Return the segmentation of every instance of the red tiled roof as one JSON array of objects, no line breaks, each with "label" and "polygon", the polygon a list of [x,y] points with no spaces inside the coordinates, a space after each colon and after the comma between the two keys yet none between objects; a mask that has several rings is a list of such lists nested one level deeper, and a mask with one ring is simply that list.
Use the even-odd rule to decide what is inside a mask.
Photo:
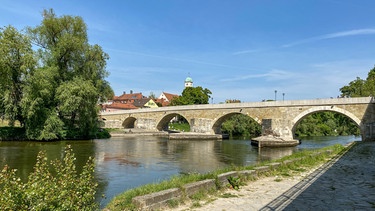
[{"label": "red tiled roof", "polygon": [[171,103],[169,102],[164,99],[155,99],[153,100],[157,103],[160,103],[163,107],[167,106]]},{"label": "red tiled roof", "polygon": [[163,93],[166,97],[168,101],[170,101],[174,98],[179,96],[177,94],[173,94],[164,92]]},{"label": "red tiled roof", "polygon": [[137,107],[132,104],[126,104],[114,102],[115,103],[113,103],[110,105],[106,106],[106,108],[121,109],[138,109]]},{"label": "red tiled roof", "polygon": [[145,98],[142,94],[143,93],[134,93],[130,94],[123,94],[119,96],[114,96],[113,100],[116,101],[127,100],[134,99],[132,100],[136,99],[140,99]]}]

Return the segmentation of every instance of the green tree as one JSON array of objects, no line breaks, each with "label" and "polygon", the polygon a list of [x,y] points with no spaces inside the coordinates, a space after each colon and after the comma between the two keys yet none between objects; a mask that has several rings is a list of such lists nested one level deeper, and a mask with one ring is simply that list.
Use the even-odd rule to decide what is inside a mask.
[{"label": "green tree", "polygon": [[350,82],[349,81],[349,85],[343,86],[341,89],[340,87],[341,97],[360,97],[375,96],[375,67],[369,71],[368,75],[366,80],[364,80],[359,77],[358,77],[354,80]]},{"label": "green tree", "polygon": [[207,88],[203,89],[202,87],[198,86],[199,87],[186,87],[182,93],[182,95],[178,97],[172,99],[170,105],[174,106],[179,105],[186,105],[203,104],[207,104],[209,103],[210,95],[213,93],[208,89]]},{"label": "green tree", "polygon": [[364,86],[365,91],[362,96],[375,96],[375,66],[374,68],[370,70],[366,79]]},{"label": "green tree", "polygon": [[237,114],[232,116],[222,124],[221,129],[222,132],[227,134],[231,137],[235,136],[236,137],[240,136],[245,137],[256,137],[260,135],[261,133],[261,127],[256,121],[249,117],[245,115],[241,114]]},{"label": "green tree", "polygon": [[357,76],[356,80],[350,82],[349,85],[345,86],[341,88],[340,89],[341,93],[341,97],[359,97],[364,96],[365,82],[364,80],[358,77]]},{"label": "green tree", "polygon": [[332,112],[326,111],[328,112],[319,112],[311,114],[302,119],[300,123],[296,127],[295,133],[297,137],[310,136],[345,135],[359,135],[360,133],[358,126],[351,120],[346,116],[339,113]]},{"label": "green tree", "polygon": [[83,135],[84,137],[88,137],[92,136],[95,132],[96,123],[97,119],[98,108],[96,104],[98,99],[98,91],[91,82],[90,80],[86,80],[77,77],[70,81],[64,82],[58,87],[56,91],[57,103],[59,106],[59,113],[64,121],[65,125],[69,128],[69,132],[73,132],[77,130],[79,135]]},{"label": "green tree", "polygon": [[110,57],[97,45],[90,45],[88,41],[86,25],[81,17],[65,16],[57,17],[52,9],[50,10],[44,10],[42,24],[34,28],[28,28],[28,32],[34,45],[38,47],[38,62],[39,66],[28,79],[24,89],[22,104],[23,111],[27,136],[32,139],[46,140],[63,138],[67,137],[72,138],[88,138],[93,136],[97,126],[97,116],[98,110],[97,103],[105,100],[109,97],[113,96],[113,91],[108,83],[105,79],[108,75],[106,69],[106,61]]},{"label": "green tree", "polygon": [[35,67],[36,63],[34,59],[30,41],[27,37],[19,32],[13,26],[9,26],[2,29],[0,29],[0,98],[0,116],[8,120],[10,125],[13,126],[15,121],[19,121],[22,125],[24,122],[24,118],[22,114],[21,101],[23,94],[23,88],[25,84],[25,80]]},{"label": "green tree", "polygon": [[[24,95],[22,101],[22,107],[23,115],[25,118],[25,122],[26,136],[30,139],[42,140],[42,139],[46,140],[64,138],[63,133],[62,121],[59,116],[55,102],[55,90],[57,86],[57,82],[55,79],[57,76],[57,68],[50,68],[40,68],[27,79],[27,84],[24,89]],[[57,118],[58,116],[58,121],[57,125],[48,125],[55,121],[49,121]]]}]

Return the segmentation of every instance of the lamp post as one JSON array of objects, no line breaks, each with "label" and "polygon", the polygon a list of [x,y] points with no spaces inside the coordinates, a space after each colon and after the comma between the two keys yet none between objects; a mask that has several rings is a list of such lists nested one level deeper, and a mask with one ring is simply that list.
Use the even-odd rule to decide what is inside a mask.
[{"label": "lamp post", "polygon": [[285,93],[282,93],[283,97],[283,102],[284,100]]},{"label": "lamp post", "polygon": [[277,90],[273,91],[275,92],[275,102],[277,99]]}]

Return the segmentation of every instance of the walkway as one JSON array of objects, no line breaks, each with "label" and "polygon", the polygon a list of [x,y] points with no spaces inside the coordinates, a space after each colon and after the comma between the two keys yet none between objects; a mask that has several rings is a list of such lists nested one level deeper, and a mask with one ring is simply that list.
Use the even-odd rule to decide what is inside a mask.
[{"label": "walkway", "polygon": [[191,209],[191,204],[177,208],[177,210],[202,210],[206,211],[211,210],[229,211],[233,210],[260,210],[264,211],[273,210],[375,210],[375,142],[360,142],[353,147],[343,156],[323,165],[316,170],[292,177],[268,177],[260,179],[240,188],[240,191],[231,190],[227,191],[224,195],[230,198],[219,198],[198,208]]}]

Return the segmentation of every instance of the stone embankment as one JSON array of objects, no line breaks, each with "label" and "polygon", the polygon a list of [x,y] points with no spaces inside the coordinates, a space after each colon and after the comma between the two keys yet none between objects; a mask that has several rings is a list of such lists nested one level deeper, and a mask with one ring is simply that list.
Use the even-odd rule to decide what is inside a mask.
[{"label": "stone embankment", "polygon": [[[187,184],[180,188],[174,188],[162,191],[141,196],[134,197],[132,201],[137,207],[140,210],[161,210],[167,208],[171,203],[180,201],[185,199],[201,191],[209,192],[214,191],[230,186],[231,178],[236,178],[241,177],[247,180],[255,179],[268,172],[281,166],[291,164],[302,159],[303,158],[298,159],[290,160],[283,161],[282,163],[272,163],[264,166],[260,166],[256,167],[252,170],[237,171],[233,171],[225,173],[218,175],[216,179],[209,179],[193,183]],[[331,153],[331,151],[327,151],[323,153]],[[321,153],[319,153],[312,156],[316,156]]]}]

